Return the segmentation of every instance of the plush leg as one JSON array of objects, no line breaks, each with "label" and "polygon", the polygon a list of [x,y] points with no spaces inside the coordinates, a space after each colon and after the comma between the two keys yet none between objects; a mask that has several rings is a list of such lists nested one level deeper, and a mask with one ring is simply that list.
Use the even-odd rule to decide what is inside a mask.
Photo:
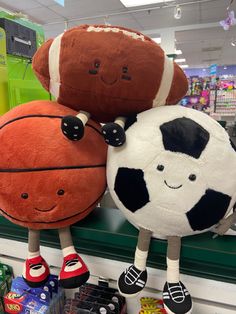
[{"label": "plush leg", "polygon": [[124,129],[126,118],[122,117],[117,117],[119,118],[116,118],[115,122],[113,122],[105,124],[102,128],[102,132],[105,140],[107,144],[112,146],[117,147],[122,145],[125,143],[126,137]]},{"label": "plush leg", "polygon": [[192,309],[192,303],[190,294],[186,288],[180,280],[179,267],[179,263],[181,244],[181,238],[172,236],[173,237],[168,237],[167,262],[167,281],[165,284],[163,291],[163,296],[164,306],[168,314],[172,314],[179,313],[184,314],[191,313]]},{"label": "plush leg", "polygon": [[62,250],[64,259],[62,267],[59,275],[59,279],[61,286],[68,289],[72,288],[76,288],[84,284],[88,279],[90,274],[87,267],[80,256],[79,256],[75,250],[72,240],[70,229],[69,227],[65,227],[67,228],[62,228],[58,230]]},{"label": "plush leg", "polygon": [[35,230],[29,229],[28,240],[28,257],[25,262],[24,265],[23,271],[23,275],[22,275],[24,279],[30,287],[39,287],[43,285],[48,279],[50,273],[49,268],[47,264],[40,254],[40,232],[39,230]]},{"label": "plush leg", "polygon": [[226,218],[222,219],[219,223],[217,227],[215,228],[215,232],[220,235],[224,235],[230,228],[232,226],[236,223],[236,211],[234,211],[231,215]]},{"label": "plush leg", "polygon": [[83,137],[84,133],[84,129],[85,125],[90,117],[90,115],[89,113],[84,111],[80,111],[80,113],[76,116],[69,115],[62,118],[61,127],[63,133],[68,139],[76,141],[80,140]]},{"label": "plush leg", "polygon": [[127,297],[132,297],[138,295],[140,291],[142,291],[146,284],[147,280],[146,262],[148,254],[149,246],[152,234],[152,232],[146,229],[140,228],[138,242],[136,249],[135,254],[134,264],[129,267],[126,271],[122,273],[118,281],[118,287],[121,294]]}]

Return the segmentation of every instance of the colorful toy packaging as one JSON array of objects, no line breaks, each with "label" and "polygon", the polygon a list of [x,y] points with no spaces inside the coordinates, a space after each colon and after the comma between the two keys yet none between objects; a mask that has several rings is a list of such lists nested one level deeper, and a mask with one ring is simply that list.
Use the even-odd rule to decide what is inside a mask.
[{"label": "colorful toy packaging", "polygon": [[5,264],[0,263],[0,314],[4,314],[4,306],[3,297],[9,292],[11,285],[13,274],[13,272],[12,267]]},{"label": "colorful toy packaging", "polygon": [[58,286],[58,278],[54,275],[50,275],[49,280],[45,284],[45,285],[39,288],[30,288],[26,283],[22,277],[18,277],[13,280],[11,290],[4,298],[5,310],[6,313],[15,314],[54,314],[58,314],[63,313],[64,299],[65,298],[64,291],[61,287]]},{"label": "colorful toy packaging", "polygon": [[164,308],[163,302],[161,299],[157,299],[149,297],[142,297],[140,300],[141,309],[140,310],[139,314],[157,314],[161,313],[166,314],[166,312]]},{"label": "colorful toy packaging", "polygon": [[64,314],[75,314],[88,313],[95,314],[99,313],[114,314],[127,314],[127,308],[125,298],[120,295],[116,289],[113,289],[107,286],[88,284],[83,285],[85,286],[80,287],[79,292],[75,292],[74,299],[67,299],[64,310]]}]

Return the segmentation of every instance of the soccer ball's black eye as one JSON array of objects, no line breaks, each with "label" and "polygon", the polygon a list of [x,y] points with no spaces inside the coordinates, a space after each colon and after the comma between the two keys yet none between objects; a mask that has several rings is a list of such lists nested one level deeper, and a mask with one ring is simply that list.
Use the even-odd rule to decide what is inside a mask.
[{"label": "soccer ball's black eye", "polygon": [[26,199],[28,198],[28,194],[26,193],[22,193],[21,196],[21,198]]},{"label": "soccer ball's black eye", "polygon": [[64,195],[65,191],[62,189],[61,189],[57,191],[57,194],[61,196],[62,195]]},{"label": "soccer ball's black eye", "polygon": [[196,175],[194,174],[190,174],[189,177],[190,182],[191,181],[195,181],[196,179]]},{"label": "soccer ball's black eye", "polygon": [[97,68],[101,67],[100,66],[100,62],[99,61],[95,61],[94,63],[94,67]]},{"label": "soccer ball's black eye", "polygon": [[157,168],[157,170],[162,171],[164,170],[164,166],[162,165],[158,165]]},{"label": "soccer ball's black eye", "polygon": [[126,66],[125,65],[122,69],[122,70],[123,73],[127,73],[128,71],[128,67]]}]

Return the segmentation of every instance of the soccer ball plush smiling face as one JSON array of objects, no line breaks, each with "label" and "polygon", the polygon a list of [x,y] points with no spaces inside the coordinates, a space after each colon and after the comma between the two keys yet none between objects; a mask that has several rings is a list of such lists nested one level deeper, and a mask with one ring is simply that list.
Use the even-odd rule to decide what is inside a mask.
[{"label": "soccer ball plush smiling face", "polygon": [[138,227],[142,227],[153,232],[155,237],[164,238],[171,236],[183,236],[206,231],[219,222],[233,206],[236,200],[236,153],[225,130],[215,121],[206,115],[194,110],[177,106],[175,107],[162,107],[149,110],[138,115],[131,126],[127,130],[127,143],[122,148],[109,148],[107,172],[108,185],[112,196],[117,205],[123,212],[129,221]]},{"label": "soccer ball plush smiling face", "polygon": [[49,40],[39,48],[33,59],[33,68],[42,85],[55,96],[58,102],[76,110],[83,110],[90,113],[93,118],[101,122],[108,122],[119,116],[125,116],[146,110],[158,105],[175,104],[186,94],[188,85],[186,77],[180,67],[165,56],[163,50],[153,41],[148,37],[138,32],[121,27],[101,25],[81,25],[65,32],[54,39]]}]

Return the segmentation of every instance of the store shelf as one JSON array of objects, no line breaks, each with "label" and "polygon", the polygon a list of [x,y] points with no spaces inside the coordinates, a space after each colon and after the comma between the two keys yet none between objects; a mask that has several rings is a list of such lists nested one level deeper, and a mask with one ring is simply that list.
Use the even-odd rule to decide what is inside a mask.
[{"label": "store shelf", "polygon": [[[120,211],[116,209],[98,208],[84,220],[72,226],[71,228],[75,246],[82,253],[89,255],[127,262],[132,262],[137,241],[137,230],[127,222]],[[219,237],[212,239],[212,232],[184,238],[182,241],[181,262],[181,272],[190,275],[227,282],[236,283],[236,274],[235,270],[236,262],[236,238],[232,236]],[[153,238],[148,259],[148,266],[161,269],[165,269],[166,241]],[[0,238],[4,238],[23,242],[27,242],[27,229],[15,225],[4,218],[0,216]],[[56,248],[60,247],[57,230],[44,230],[41,234],[41,244],[45,246]]]}]

